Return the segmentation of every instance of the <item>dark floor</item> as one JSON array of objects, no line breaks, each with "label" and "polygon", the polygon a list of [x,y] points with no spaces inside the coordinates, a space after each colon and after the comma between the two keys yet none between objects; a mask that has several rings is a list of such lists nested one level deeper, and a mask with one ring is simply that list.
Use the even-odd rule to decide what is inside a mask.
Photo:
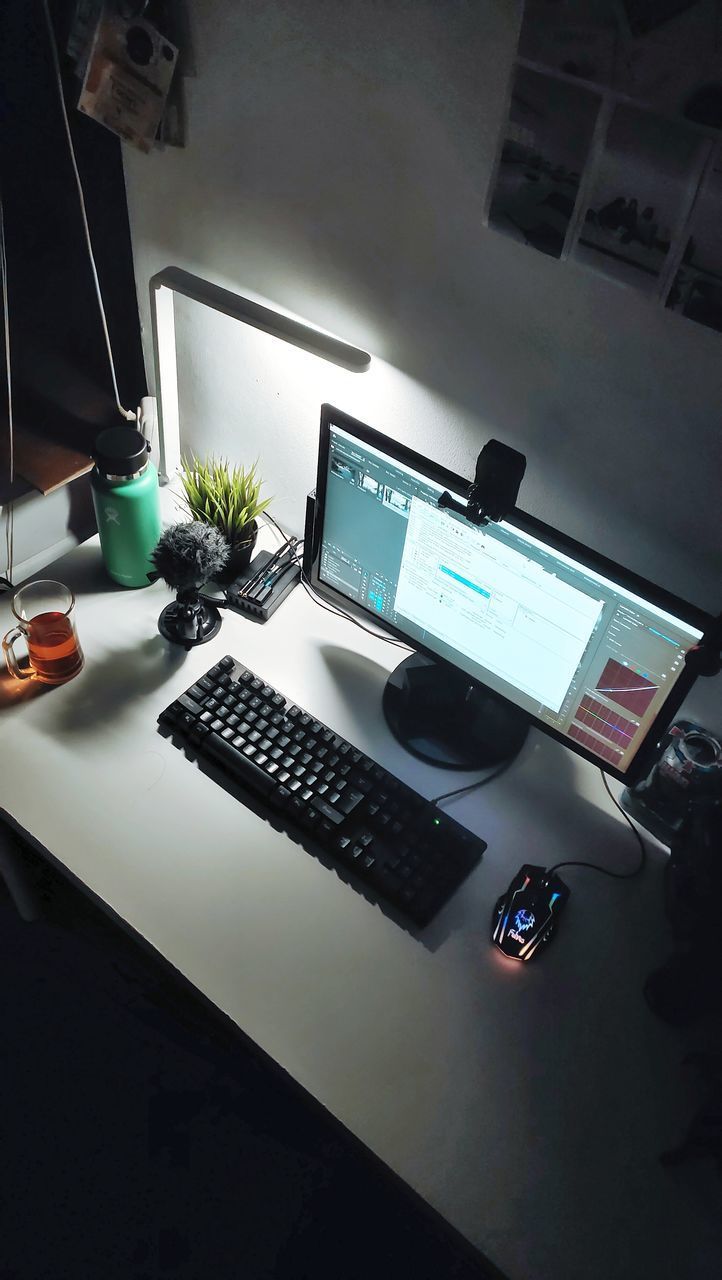
[{"label": "dark floor", "polygon": [[41,921],[22,923],[0,880],[0,1274],[3,1280],[273,1280],[478,1280],[498,1275],[332,1121],[199,1002],[153,957],[148,955],[34,854],[25,854],[44,909]]}]

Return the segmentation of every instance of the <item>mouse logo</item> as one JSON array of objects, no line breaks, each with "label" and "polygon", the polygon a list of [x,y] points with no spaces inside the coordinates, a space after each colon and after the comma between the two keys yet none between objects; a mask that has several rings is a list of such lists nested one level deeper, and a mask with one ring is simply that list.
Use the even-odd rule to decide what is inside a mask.
[{"label": "mouse logo", "polygon": [[516,929],[523,933],[528,931],[534,926],[535,920],[534,914],[522,908],[516,912],[514,921]]}]

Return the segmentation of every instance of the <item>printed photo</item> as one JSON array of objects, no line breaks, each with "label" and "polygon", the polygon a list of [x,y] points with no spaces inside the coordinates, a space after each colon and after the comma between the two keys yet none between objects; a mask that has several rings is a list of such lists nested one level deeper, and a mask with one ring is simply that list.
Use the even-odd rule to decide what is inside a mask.
[{"label": "printed photo", "polygon": [[602,86],[610,86],[614,80],[619,50],[619,17],[615,10],[613,0],[526,0],[519,42],[519,56],[531,60],[552,71],[575,76]]},{"label": "printed photo", "polygon": [[677,116],[713,129],[722,129],[722,8],[716,0],[527,0],[520,34],[519,55],[555,73],[574,76],[669,116]]},{"label": "printed photo", "polygon": [[600,100],[595,94],[578,86],[517,67],[512,89],[509,118],[489,209],[488,225],[553,257],[561,256],[570,222],[574,213],[580,181],[591,143]]},{"label": "printed photo", "polygon": [[684,252],[666,301],[666,307],[722,333],[722,153],[718,153],[708,172],[697,200],[688,226]]},{"label": "printed photo", "polygon": [[660,289],[660,278],[673,240],[678,236],[690,211],[710,145],[695,133],[651,113],[620,106],[612,118],[572,258],[616,280],[633,284],[644,292],[655,295]]}]

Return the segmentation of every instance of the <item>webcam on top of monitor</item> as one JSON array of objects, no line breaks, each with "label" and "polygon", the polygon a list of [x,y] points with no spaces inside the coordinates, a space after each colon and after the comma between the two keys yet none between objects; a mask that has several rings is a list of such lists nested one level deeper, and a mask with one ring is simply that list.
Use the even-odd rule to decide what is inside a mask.
[{"label": "webcam on top of monitor", "polygon": [[525,455],[496,440],[490,440],[478,455],[475,478],[469,489],[466,506],[455,499],[445,490],[438,499],[438,507],[450,508],[463,515],[472,523],[479,526],[503,520],[514,509],[526,467]]}]

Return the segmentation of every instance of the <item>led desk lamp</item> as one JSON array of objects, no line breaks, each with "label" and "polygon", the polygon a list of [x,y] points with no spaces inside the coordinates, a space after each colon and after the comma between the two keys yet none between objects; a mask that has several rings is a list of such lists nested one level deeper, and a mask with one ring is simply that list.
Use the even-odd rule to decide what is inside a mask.
[{"label": "led desk lamp", "polygon": [[171,265],[150,279],[150,299],[159,439],[159,475],[162,484],[167,484],[179,466],[181,456],[174,312],[174,295],[179,294],[328,361],[354,372],[364,372],[371,362],[368,353],[314,327],[223,288]]}]

